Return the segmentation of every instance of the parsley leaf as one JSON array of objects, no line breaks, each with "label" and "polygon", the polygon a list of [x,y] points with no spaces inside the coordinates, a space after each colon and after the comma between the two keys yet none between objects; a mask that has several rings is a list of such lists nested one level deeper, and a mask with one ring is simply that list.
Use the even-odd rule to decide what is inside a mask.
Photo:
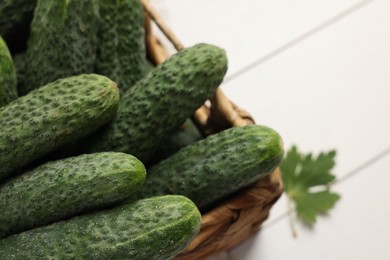
[{"label": "parsley leaf", "polygon": [[322,152],[315,158],[311,153],[307,154],[303,154],[299,152],[296,146],[292,146],[281,163],[280,167],[284,184],[285,191],[288,197],[295,205],[297,216],[305,223],[311,225],[315,223],[318,214],[322,214],[328,212],[340,198],[339,194],[330,191],[330,183],[335,180],[335,176],[331,172],[331,171],[335,164],[336,151]]}]

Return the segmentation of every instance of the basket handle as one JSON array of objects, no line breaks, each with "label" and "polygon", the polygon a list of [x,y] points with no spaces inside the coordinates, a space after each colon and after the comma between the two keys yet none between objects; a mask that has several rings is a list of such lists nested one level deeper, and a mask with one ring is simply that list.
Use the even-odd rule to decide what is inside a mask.
[{"label": "basket handle", "polygon": [[[220,88],[217,89],[213,97],[209,100],[211,104],[207,105],[205,104],[196,110],[192,118],[194,122],[200,130],[206,136],[234,126],[241,126],[255,124],[254,120],[249,113],[239,107],[229,100]],[[156,65],[162,63],[170,56],[161,43],[152,33],[151,22],[153,21],[165,36],[172,44],[177,52],[185,48],[181,41],[176,36],[168,27],[155,9],[149,4],[148,0],[141,0],[145,11],[145,24],[146,34],[145,38],[149,56]]]}]

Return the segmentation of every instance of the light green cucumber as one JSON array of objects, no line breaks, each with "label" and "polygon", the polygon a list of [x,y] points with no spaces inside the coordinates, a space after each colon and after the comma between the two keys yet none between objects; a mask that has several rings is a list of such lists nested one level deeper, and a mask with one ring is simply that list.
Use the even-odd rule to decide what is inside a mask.
[{"label": "light green cucumber", "polygon": [[26,61],[28,65],[25,69],[25,78],[26,84],[23,84],[24,88],[19,89],[21,95],[25,95],[30,91],[41,86],[58,79],[84,73],[93,73],[96,59],[97,39],[98,21],[99,17],[98,8],[98,0],[38,0],[31,25],[31,29],[26,54]]},{"label": "light green cucumber", "polygon": [[117,115],[110,125],[97,131],[80,146],[81,151],[87,152],[112,151],[118,151],[132,154],[145,163],[155,151],[161,142],[175,132],[195,110],[214,94],[216,88],[220,85],[227,70],[227,58],[224,50],[216,46],[208,44],[197,44],[174,55],[157,67],[138,82],[122,96]]},{"label": "light green cucumber", "polygon": [[279,165],[283,156],[282,140],[278,133],[272,129],[265,126],[253,125],[254,126],[234,127],[212,135],[195,143],[183,148],[173,155],[148,169],[148,175],[144,184],[128,201],[136,200],[141,198],[166,194],[178,194],[183,195],[193,200],[196,205],[203,210],[216,201],[238,190],[251,184],[270,173]]},{"label": "light green cucumber", "polygon": [[200,229],[201,217],[200,213],[192,201],[182,196],[163,196],[143,199],[127,205],[84,215],[10,236],[0,241],[0,258],[9,260],[18,259],[102,259],[162,260],[171,259],[180,253],[192,240]]},{"label": "light green cucumber", "polygon": [[17,85],[16,79],[16,75],[14,66],[12,58],[7,45],[4,41],[0,35],[0,107],[10,102],[18,97],[16,83]]},{"label": "light green cucumber", "polygon": [[7,182],[0,187],[0,239],[13,234],[68,218],[79,214],[109,206],[112,206],[127,198],[143,184],[146,174],[144,165],[134,156],[121,153],[105,152],[94,154],[88,154],[46,163]]},{"label": "light green cucumber", "polygon": [[114,117],[117,110],[119,99],[119,91],[114,82],[104,76],[93,74],[84,74],[54,81],[23,96],[0,108],[0,180],[9,176],[15,171],[25,166],[35,160],[58,148],[83,137],[91,133],[108,122]]},{"label": "light green cucumber", "polygon": [[107,76],[113,80],[118,84],[120,92],[124,93],[146,74],[146,52],[145,39],[144,10],[140,0],[99,0],[99,8],[100,16],[98,38],[98,48],[96,66],[96,72]]}]

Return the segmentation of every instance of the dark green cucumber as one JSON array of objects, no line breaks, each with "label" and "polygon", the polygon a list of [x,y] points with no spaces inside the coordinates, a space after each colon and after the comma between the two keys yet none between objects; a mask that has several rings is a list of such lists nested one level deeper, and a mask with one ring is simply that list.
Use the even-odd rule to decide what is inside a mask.
[{"label": "dark green cucumber", "polygon": [[272,172],[279,164],[283,156],[282,142],[279,134],[270,128],[258,125],[238,127],[231,128],[210,136],[180,150],[172,156],[150,168],[145,183],[128,201],[132,201],[145,197],[166,194],[179,194],[190,198],[200,208],[204,209],[212,203],[250,184]]},{"label": "dark green cucumber", "polygon": [[168,138],[162,142],[157,150],[151,158],[148,163],[148,167],[161,161],[169,157],[175,153],[179,150],[204,138],[202,134],[194,123],[191,118],[188,118],[182,126],[178,129]]},{"label": "dark green cucumber", "polygon": [[23,95],[36,88],[58,79],[84,73],[93,73],[96,59],[98,20],[99,17],[97,0],[38,0],[31,26],[30,36],[28,42],[26,57],[27,66],[25,72],[26,81],[25,88],[19,90]]},{"label": "dark green cucumber", "polygon": [[3,37],[7,43],[12,53],[14,54],[25,50],[27,46],[27,42],[29,34],[30,24],[32,20],[35,6],[36,6],[37,0],[0,0],[0,33]]},{"label": "dark green cucumber", "polygon": [[26,87],[24,87],[26,83],[25,80],[25,68],[27,65],[25,60],[26,54],[25,52],[21,52],[13,56],[13,61],[15,69],[16,75],[17,87],[17,91],[20,92],[19,89],[23,89]]},{"label": "dark green cucumber", "polygon": [[132,154],[145,163],[158,147],[160,142],[175,132],[195,110],[214,94],[215,90],[222,81],[227,69],[227,60],[225,51],[216,46],[207,44],[198,44],[174,55],[165,62],[157,67],[138,82],[122,96],[117,115],[111,124],[105,128],[101,129],[84,143],[80,149],[86,152],[113,151],[123,152]]},{"label": "dark green cucumber", "polygon": [[122,153],[104,152],[105,153],[89,154],[46,163],[7,182],[0,187],[0,239],[10,235],[68,218],[88,211],[114,205],[127,198],[143,184],[146,174],[144,165],[134,156]]},{"label": "dark green cucumber", "polygon": [[17,85],[15,69],[12,58],[7,45],[4,41],[0,35],[0,107],[5,105],[18,97],[16,83]]},{"label": "dark green cucumber", "polygon": [[119,92],[114,82],[104,76],[93,74],[84,74],[55,81],[35,90],[24,96],[0,108],[0,180],[10,175],[16,170],[50,152],[62,146],[79,139],[92,132],[104,124],[108,123],[114,116],[117,110],[119,99]]},{"label": "dark green cucumber", "polygon": [[112,209],[91,213],[10,236],[0,241],[0,258],[8,260],[19,259],[104,259],[161,260],[171,259],[180,253],[192,240],[200,229],[201,215],[193,202],[182,196],[162,196],[137,201],[133,203]]},{"label": "dark green cucumber", "polygon": [[100,74],[105,75],[115,81],[118,85],[121,93],[124,93],[146,74],[146,53],[145,40],[144,17],[144,10],[140,0],[119,0],[115,1],[109,0],[99,0],[99,5],[100,17],[98,39],[98,51],[96,65],[96,72]]}]

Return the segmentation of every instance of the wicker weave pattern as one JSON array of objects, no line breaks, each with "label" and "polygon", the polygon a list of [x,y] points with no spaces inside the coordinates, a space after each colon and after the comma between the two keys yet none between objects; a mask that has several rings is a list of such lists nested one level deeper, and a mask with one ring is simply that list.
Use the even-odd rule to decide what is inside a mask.
[{"label": "wicker weave pattern", "polygon": [[[258,181],[251,186],[238,192],[223,201],[217,206],[208,212],[202,215],[202,224],[200,232],[187,248],[178,256],[174,259],[204,259],[214,254],[230,249],[260,230],[262,222],[268,218],[269,212],[274,203],[279,199],[283,191],[283,186],[278,167],[266,177]],[[198,127],[205,136],[218,132],[231,127],[242,126],[256,123],[248,112],[240,108],[227,98],[223,91],[219,88],[212,99],[210,100],[209,105],[203,104],[194,114],[192,118]],[[172,32],[166,26],[153,8],[149,6],[147,0],[142,0],[145,10],[145,22],[146,36],[145,38],[149,57],[155,64],[159,64],[165,61],[169,56],[168,52],[152,32],[151,27],[151,22],[155,22],[173,44],[177,50],[182,50],[183,46]]]},{"label": "wicker weave pattern", "polygon": [[199,234],[186,249],[183,253],[176,257],[176,259],[203,259],[208,256],[230,249],[251,236],[259,230],[263,221],[267,219],[270,210],[273,204],[277,201],[281,194],[283,189],[280,179],[279,171],[278,169],[265,178],[246,189],[241,191],[231,198],[224,202],[220,205],[202,216],[202,226]]}]

